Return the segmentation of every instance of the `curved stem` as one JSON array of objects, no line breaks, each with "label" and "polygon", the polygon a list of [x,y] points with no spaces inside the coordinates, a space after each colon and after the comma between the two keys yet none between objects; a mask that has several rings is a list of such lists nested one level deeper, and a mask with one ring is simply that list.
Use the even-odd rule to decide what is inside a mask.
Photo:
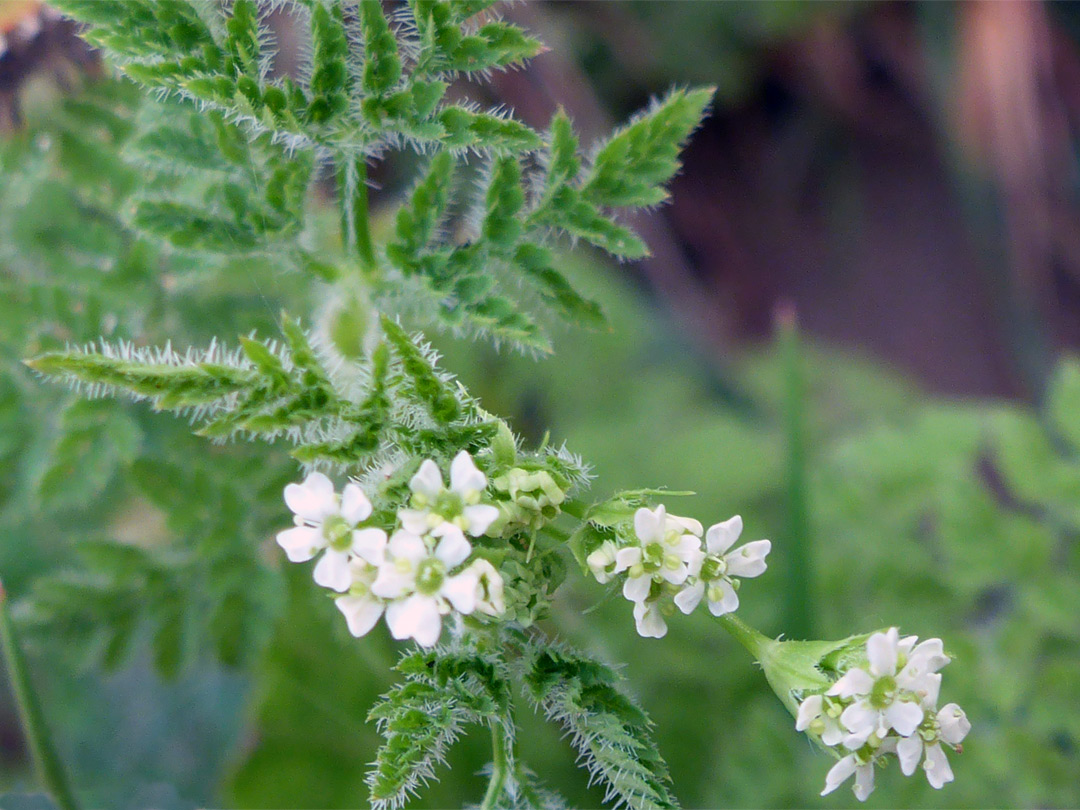
[{"label": "curved stem", "polygon": [[492,772],[486,793],[480,806],[480,810],[495,810],[499,804],[499,800],[503,793],[510,766],[508,759],[508,738],[502,724],[498,722],[492,722],[491,728],[493,751],[493,759]]},{"label": "curved stem", "polygon": [[776,644],[774,640],[769,638],[730,612],[717,618],[720,623],[756,660],[761,661],[766,651]]},{"label": "curved stem", "polygon": [[20,719],[40,783],[62,810],[77,810],[78,805],[52,741],[37,695],[33,688],[25,661],[8,614],[4,589],[0,583],[0,641],[9,679],[17,706]]}]

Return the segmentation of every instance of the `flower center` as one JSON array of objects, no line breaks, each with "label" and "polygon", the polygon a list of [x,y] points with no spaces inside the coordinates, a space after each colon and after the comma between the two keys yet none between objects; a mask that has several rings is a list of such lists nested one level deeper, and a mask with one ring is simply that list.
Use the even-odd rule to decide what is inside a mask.
[{"label": "flower center", "polygon": [[642,563],[647,570],[654,571],[660,568],[663,564],[667,555],[667,551],[661,543],[657,542],[653,542],[645,546],[643,550],[643,558]]},{"label": "flower center", "polygon": [[710,581],[721,578],[727,571],[727,561],[720,555],[710,554],[706,558],[702,565],[700,577],[703,581]]},{"label": "flower center", "polygon": [[442,561],[433,557],[429,557],[420,562],[417,569],[416,580],[416,588],[418,592],[426,596],[432,596],[437,594],[445,580],[446,568]]},{"label": "flower center", "polygon": [[339,515],[330,516],[322,525],[323,535],[327,542],[328,546],[337,551],[344,551],[350,547],[352,536],[352,527]]},{"label": "flower center", "polygon": [[440,515],[446,520],[450,521],[461,514],[464,507],[464,503],[462,497],[457,493],[447,490],[443,490],[435,500],[432,511]]},{"label": "flower center", "polygon": [[869,701],[872,707],[880,710],[889,706],[893,701],[895,697],[897,689],[897,684],[895,678],[887,675],[877,679],[874,684],[869,697]]}]

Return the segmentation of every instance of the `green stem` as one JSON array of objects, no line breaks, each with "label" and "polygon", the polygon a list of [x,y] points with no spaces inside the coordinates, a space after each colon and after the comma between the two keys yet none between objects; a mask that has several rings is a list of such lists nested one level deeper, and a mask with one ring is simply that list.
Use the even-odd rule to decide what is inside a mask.
[{"label": "green stem", "polygon": [[720,623],[756,660],[760,661],[777,642],[769,638],[754,628],[747,624],[733,613],[729,613],[717,618]]},{"label": "green stem", "polygon": [[794,639],[813,638],[813,610],[810,587],[812,572],[811,536],[808,515],[804,429],[805,395],[801,364],[801,354],[798,328],[794,308],[786,307],[777,316],[778,340],[784,374],[784,427],[786,450],[786,555],[783,621],[787,634]]},{"label": "green stem", "polygon": [[7,610],[6,595],[0,582],[0,644],[21,722],[40,783],[62,810],[77,810],[78,806],[51,738],[37,695],[32,686],[26,664]]},{"label": "green stem", "polygon": [[507,753],[508,739],[502,724],[496,721],[491,724],[493,755],[492,772],[486,793],[480,806],[480,810],[495,810],[503,793],[510,766]]},{"label": "green stem", "polygon": [[371,274],[376,268],[376,261],[370,227],[366,160],[362,155],[347,162],[344,167],[343,188],[343,224],[347,249],[358,257],[365,272]]}]

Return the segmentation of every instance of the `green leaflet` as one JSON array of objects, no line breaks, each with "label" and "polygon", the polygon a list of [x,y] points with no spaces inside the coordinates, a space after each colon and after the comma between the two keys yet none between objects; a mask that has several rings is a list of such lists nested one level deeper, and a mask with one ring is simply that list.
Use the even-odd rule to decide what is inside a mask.
[{"label": "green leaflet", "polygon": [[666,201],[667,193],[663,186],[673,177],[680,165],[678,156],[684,142],[699,124],[714,93],[714,87],[690,91],[676,90],[609,138],[599,149],[581,187],[586,200],[607,207],[647,207]]},{"label": "green leaflet", "polygon": [[435,767],[444,762],[447,749],[468,724],[498,724],[511,735],[509,674],[502,660],[459,643],[404,654],[396,669],[407,678],[383,697],[370,712],[369,719],[376,722],[385,740],[367,777],[372,803],[376,808],[400,806],[424,784],[434,778]]},{"label": "green leaflet", "polygon": [[384,317],[382,326],[401,364],[406,387],[425,405],[437,423],[446,425],[456,421],[461,412],[460,404],[446,382],[439,377],[433,364],[429,362],[420,349],[398,324]]},{"label": "green leaflet", "polygon": [[[373,245],[367,230],[367,194],[348,194],[345,242],[365,245],[362,257],[377,286],[398,284],[397,272],[417,280],[422,306],[405,306],[391,294],[376,302],[388,314],[407,314],[463,334],[539,355],[553,351],[545,320],[552,315],[591,327],[602,323],[600,308],[580,295],[559,271],[552,238],[581,239],[624,259],[647,256],[647,247],[609,209],[655,205],[664,198],[663,186],[678,168],[678,152],[711,96],[711,90],[677,91],[606,141],[586,169],[568,116],[557,112],[545,136],[504,113],[443,101],[449,81],[458,73],[481,73],[522,63],[542,50],[541,44],[514,25],[493,18],[473,19],[490,4],[416,0],[407,7],[412,23],[389,19],[378,0],[366,0],[351,10],[340,2],[313,2],[294,7],[309,16],[312,61],[309,75],[300,79],[267,77],[273,47],[256,3],[246,0],[221,7],[185,0],[86,3],[64,0],[62,9],[88,26],[86,36],[109,52],[133,80],[200,106],[185,120],[166,104],[162,118],[140,131],[131,159],[162,174],[183,175],[159,182],[133,200],[131,225],[174,249],[202,255],[257,254],[330,280],[349,273],[334,264],[353,262],[353,256],[315,258],[299,239],[305,231],[306,193],[316,158],[327,158],[340,167],[357,167],[399,144],[433,154],[428,169],[398,213],[393,236],[383,246]],[[455,155],[472,151],[491,159],[481,198],[474,207],[468,184],[454,187]],[[541,169],[520,157],[542,151]],[[481,209],[475,229],[466,212]],[[415,26],[415,41],[401,39]]]},{"label": "green leaflet", "polygon": [[531,700],[550,718],[564,727],[593,778],[601,782],[606,790],[605,798],[635,808],[673,808],[679,806],[671,790],[670,776],[651,736],[651,723],[644,711],[621,692],[618,685],[621,679],[611,668],[576,651],[546,643],[533,643],[523,676]]}]

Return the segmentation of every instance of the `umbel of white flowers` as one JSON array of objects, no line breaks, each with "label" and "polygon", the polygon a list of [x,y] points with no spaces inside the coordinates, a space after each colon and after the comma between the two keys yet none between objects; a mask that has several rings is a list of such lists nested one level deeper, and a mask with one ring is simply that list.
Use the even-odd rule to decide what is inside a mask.
[{"label": "umbel of white flowers", "polygon": [[814,735],[841,757],[828,773],[822,795],[829,794],[854,774],[854,795],[864,802],[874,788],[874,766],[895,754],[905,775],[911,776],[921,761],[929,783],[938,790],[955,778],[943,749],[947,747],[959,752],[971,725],[963,711],[954,702],[937,709],[942,677],[938,672],[950,661],[939,638],[929,639],[917,644],[917,636],[900,638],[897,628],[871,635],[866,642],[867,668],[851,667],[823,693],[804,695],[798,707],[796,729]]},{"label": "umbel of white flowers", "polygon": [[284,499],[295,516],[296,527],[278,533],[277,540],[293,563],[307,561],[322,552],[313,574],[318,584],[343,594],[335,600],[354,636],[365,636],[383,614],[394,639],[412,638],[423,647],[433,646],[441,635],[442,619],[448,613],[498,615],[505,611],[503,581],[497,570],[486,559],[474,558],[469,538],[483,535],[499,513],[493,505],[481,503],[488,480],[464,450],[452,460],[448,488],[436,463],[426,459],[410,482],[412,494],[409,506],[398,511],[396,528],[389,537],[382,528],[362,525],[372,514],[372,504],[357,484],[347,484],[340,496],[327,476],[317,472],[309,474],[301,484],[290,484],[285,488]]},{"label": "umbel of white flowers", "polygon": [[770,540],[758,540],[731,550],[743,530],[742,519],[738,515],[709,528],[702,543],[703,526],[697,520],[668,514],[662,504],[654,510],[639,508],[634,514],[633,533],[614,541],[607,540],[587,557],[586,561],[595,578],[602,584],[625,572],[623,595],[633,603],[637,631],[641,636],[659,638],[668,632],[665,617],[673,614],[675,607],[689,615],[704,599],[712,615],[719,616],[735,611],[739,604],[738,591],[740,579],[757,577],[767,569],[765,559],[771,549]]}]

